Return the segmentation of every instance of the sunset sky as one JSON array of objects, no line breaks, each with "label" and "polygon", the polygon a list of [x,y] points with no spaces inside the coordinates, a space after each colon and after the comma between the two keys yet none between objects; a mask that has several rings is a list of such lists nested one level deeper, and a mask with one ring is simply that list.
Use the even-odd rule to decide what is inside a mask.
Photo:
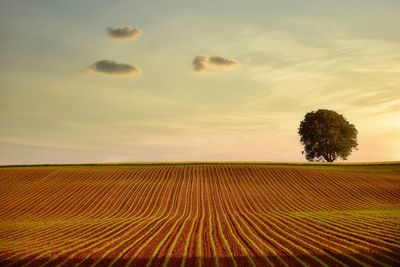
[{"label": "sunset sky", "polygon": [[359,145],[358,150],[353,152],[347,161],[379,161],[400,160],[400,0],[349,0],[345,1],[291,0],[162,1],[94,0],[81,1],[29,0],[1,0],[0,5],[0,164],[30,163],[161,161],[228,160],[283,161],[305,161],[297,132],[298,125],[307,112],[321,108],[336,110],[357,127]]}]

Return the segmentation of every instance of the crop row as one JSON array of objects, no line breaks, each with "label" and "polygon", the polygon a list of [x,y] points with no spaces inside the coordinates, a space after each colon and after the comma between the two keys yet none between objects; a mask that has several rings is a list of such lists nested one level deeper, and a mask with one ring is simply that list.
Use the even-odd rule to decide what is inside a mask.
[{"label": "crop row", "polygon": [[266,168],[250,166],[209,165],[205,166],[186,165],[144,166],[129,166],[0,168],[0,262],[2,266],[222,266],[400,266],[400,175],[395,169],[337,170],[282,168]]}]

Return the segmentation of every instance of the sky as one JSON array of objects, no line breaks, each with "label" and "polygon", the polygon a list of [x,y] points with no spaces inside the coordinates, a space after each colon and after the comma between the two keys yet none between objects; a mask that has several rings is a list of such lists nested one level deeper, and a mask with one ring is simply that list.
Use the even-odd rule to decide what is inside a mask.
[{"label": "sky", "polygon": [[358,129],[358,150],[353,151],[347,161],[400,161],[400,33],[400,1],[396,0],[331,0],[269,0],[183,1],[67,0],[1,0],[0,5],[0,164],[106,162],[155,161],[305,161],[297,130],[306,113],[318,109],[331,109],[342,115]]}]

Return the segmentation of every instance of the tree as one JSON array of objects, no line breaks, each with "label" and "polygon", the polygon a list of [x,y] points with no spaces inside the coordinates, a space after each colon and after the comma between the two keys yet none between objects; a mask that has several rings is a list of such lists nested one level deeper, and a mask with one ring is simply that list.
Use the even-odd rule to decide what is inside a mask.
[{"label": "tree", "polygon": [[353,148],[357,149],[357,131],[354,125],[349,123],[342,115],[335,112],[335,111],[324,109],[318,109],[320,110],[310,112],[306,114],[298,129],[298,134],[301,136],[300,141],[304,146],[304,151],[302,151],[308,161],[323,161],[332,162],[338,158],[342,158],[345,161],[351,153]]}]

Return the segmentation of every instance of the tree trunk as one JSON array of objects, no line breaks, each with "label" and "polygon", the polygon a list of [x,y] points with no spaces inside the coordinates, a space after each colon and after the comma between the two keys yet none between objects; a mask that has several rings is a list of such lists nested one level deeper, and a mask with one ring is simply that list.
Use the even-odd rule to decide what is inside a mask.
[{"label": "tree trunk", "polygon": [[336,156],[331,154],[323,154],[324,159],[328,162],[334,162],[332,161],[336,160]]}]

